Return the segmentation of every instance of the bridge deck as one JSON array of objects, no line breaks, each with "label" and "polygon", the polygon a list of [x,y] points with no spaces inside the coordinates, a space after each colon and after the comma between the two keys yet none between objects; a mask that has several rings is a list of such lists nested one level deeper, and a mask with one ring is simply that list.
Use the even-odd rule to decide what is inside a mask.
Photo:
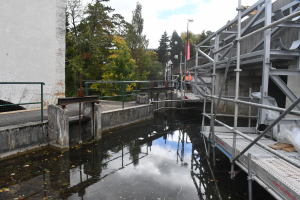
[{"label": "bridge deck", "polygon": [[[251,153],[252,157],[252,171],[258,179],[268,186],[267,190],[272,190],[279,196],[283,199],[300,199],[300,172],[299,168],[295,166],[276,156],[270,152],[257,145],[253,145],[239,160],[239,163],[247,169],[248,163],[248,153]],[[217,147],[226,154],[230,157],[232,155],[233,137],[233,133],[227,132],[219,132],[215,132],[216,137]],[[237,134],[236,147],[236,155],[242,151],[250,142],[250,141],[238,135]],[[276,150],[279,152],[294,160],[300,164],[300,155],[296,152],[286,152],[282,150]],[[267,138],[263,138],[259,141],[266,145],[272,145],[277,142],[271,140]],[[204,136],[208,138],[209,134],[208,128],[205,129],[208,130],[203,132]],[[253,134],[246,134],[254,139],[259,135],[251,133]]]}]

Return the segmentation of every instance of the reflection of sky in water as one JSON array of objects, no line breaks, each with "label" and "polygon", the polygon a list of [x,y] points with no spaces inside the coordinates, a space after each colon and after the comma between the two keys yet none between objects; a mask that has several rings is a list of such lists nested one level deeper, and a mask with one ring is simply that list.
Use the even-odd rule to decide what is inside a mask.
[{"label": "reflection of sky in water", "polygon": [[[106,174],[113,173],[100,181],[86,188],[86,191],[83,199],[153,199],[157,200],[158,198],[165,199],[198,199],[197,192],[190,174],[190,166],[191,144],[184,143],[184,148],[185,155],[184,162],[188,163],[188,167],[181,166],[180,161],[176,165],[177,157],[177,150],[179,131],[176,131],[173,136],[169,135],[166,141],[162,137],[152,142],[151,152],[148,146],[148,155],[143,153],[147,153],[147,147],[145,144],[141,150],[139,164],[135,167],[131,164],[132,160],[130,160],[127,147],[124,148],[124,154],[123,165],[130,164],[124,168],[117,171],[116,170],[122,167],[122,159],[115,159],[108,163],[107,169],[103,170],[101,174],[102,178]],[[111,159],[115,158],[122,155],[121,151],[112,155]],[[68,199],[81,199],[76,193]],[[179,146],[179,154],[181,151],[181,143]],[[140,158],[145,155],[145,157]]]}]

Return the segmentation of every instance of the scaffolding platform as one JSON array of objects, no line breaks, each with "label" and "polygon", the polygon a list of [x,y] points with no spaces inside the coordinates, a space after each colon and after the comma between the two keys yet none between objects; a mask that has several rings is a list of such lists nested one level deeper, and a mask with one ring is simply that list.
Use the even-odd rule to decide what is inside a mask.
[{"label": "scaffolding platform", "polygon": [[[280,158],[269,151],[256,144],[240,157],[236,163],[238,165],[248,174],[248,153],[251,153],[252,163],[251,161],[252,169],[252,173],[254,174],[255,180],[261,185],[277,199],[300,199],[300,170],[299,168]],[[227,157],[231,158],[233,146],[233,133],[222,127],[215,126],[215,135],[216,147],[222,151]],[[241,136],[237,135],[236,140],[236,156],[247,146],[252,142]],[[300,164],[300,154],[297,152],[288,152],[281,150],[276,151],[280,153]],[[254,127],[244,127],[243,130],[238,129],[254,139],[259,135],[254,132]],[[275,141],[263,137],[259,141],[266,145],[272,145],[276,143]],[[209,138],[209,128],[207,125],[202,132],[207,139]]]}]

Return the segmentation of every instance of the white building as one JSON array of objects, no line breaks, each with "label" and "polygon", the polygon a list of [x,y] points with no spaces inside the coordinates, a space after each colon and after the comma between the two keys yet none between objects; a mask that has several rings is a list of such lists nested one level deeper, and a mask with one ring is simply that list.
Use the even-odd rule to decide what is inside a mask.
[{"label": "white building", "polygon": [[[44,106],[55,103],[57,98],[65,96],[65,16],[66,0],[0,0],[0,78],[0,82],[44,82]],[[40,85],[0,85],[0,100],[16,103],[23,103],[40,101]],[[28,108],[41,107],[34,104],[26,107]]]}]

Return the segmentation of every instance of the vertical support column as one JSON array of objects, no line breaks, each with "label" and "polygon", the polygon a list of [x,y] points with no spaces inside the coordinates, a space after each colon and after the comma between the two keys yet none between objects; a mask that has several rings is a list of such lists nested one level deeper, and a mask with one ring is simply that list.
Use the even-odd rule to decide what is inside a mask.
[{"label": "vertical support column", "polygon": [[123,81],[123,89],[122,102],[122,107],[124,110],[124,103],[125,99],[124,101],[125,93],[125,83]]},{"label": "vertical support column", "polygon": [[195,60],[196,58],[195,65],[195,72],[194,79],[195,77],[194,84],[194,91],[196,95],[197,93],[196,87],[197,85],[197,74],[198,60],[198,52],[196,47],[196,55]]},{"label": "vertical support column", "polygon": [[85,83],[85,88],[86,96],[88,96],[88,83]]},{"label": "vertical support column", "polygon": [[[249,119],[248,117],[248,127],[251,127],[251,106],[249,106],[249,110],[248,115]],[[249,98],[250,98],[249,102],[252,102],[251,94],[252,92],[252,88],[249,88]]]},{"label": "vertical support column", "polygon": [[[264,31],[264,55],[263,64],[262,81],[261,100],[261,104],[266,105],[267,105],[268,88],[269,80],[269,68],[271,67],[270,58],[270,54],[271,34],[271,29],[268,29]],[[272,1],[270,0],[265,0],[265,26],[271,24],[272,10]],[[260,125],[265,123],[266,115],[266,109],[260,109],[260,117],[259,121]]]},{"label": "vertical support column", "polygon": [[102,99],[102,82],[101,84],[101,88],[100,99]]},{"label": "vertical support column", "polygon": [[248,190],[249,200],[252,200],[253,196],[252,198],[252,168],[251,164],[252,166],[252,160],[251,155],[252,154],[248,153],[248,179],[247,177],[248,181]]},{"label": "vertical support column", "polygon": [[[206,111],[206,101],[207,97],[206,96],[207,92],[207,88],[205,88],[205,93],[203,107],[203,112],[205,115]],[[201,126],[202,131],[204,131],[204,127],[205,117],[206,116],[202,115],[202,128]]]},{"label": "vertical support column", "polygon": [[[214,99],[212,96],[211,101],[211,114],[210,129],[212,142],[213,154],[213,165],[215,165],[215,142],[214,125],[214,105]],[[214,59],[212,79],[212,95],[215,95],[215,90],[216,72],[216,64],[218,60],[218,55],[216,54],[214,54]],[[219,34],[216,34],[215,41],[215,50],[216,52],[219,48]],[[208,156],[210,155],[210,147],[209,149]]]},{"label": "vertical support column", "polygon": [[[241,0],[239,0],[238,3],[238,9],[237,7],[238,13],[238,17],[237,36],[237,49],[236,53],[237,59],[236,68],[234,71],[236,72],[236,76],[235,95],[235,101],[237,100],[239,95],[239,76],[241,71],[240,66],[240,41],[239,41],[241,34],[241,12],[243,8],[242,8],[241,4]],[[234,129],[237,130],[238,118],[238,104],[235,102],[234,119]],[[232,158],[234,158],[236,154],[236,135],[237,135],[234,131],[233,136],[233,143]],[[233,180],[234,176],[234,162],[232,162],[231,165],[231,177]]]},{"label": "vertical support column", "polygon": [[43,87],[44,83],[41,83],[41,122],[43,122]]}]

